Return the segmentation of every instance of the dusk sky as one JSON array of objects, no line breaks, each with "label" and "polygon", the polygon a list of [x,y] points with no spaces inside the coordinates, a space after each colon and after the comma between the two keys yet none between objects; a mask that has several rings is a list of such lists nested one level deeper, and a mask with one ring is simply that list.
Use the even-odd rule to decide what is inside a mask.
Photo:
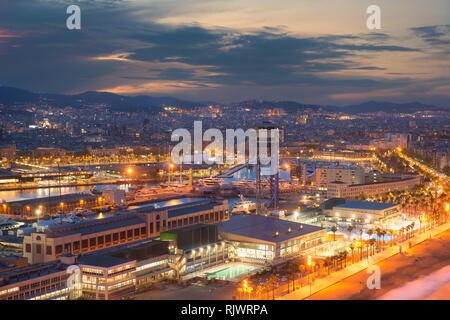
[{"label": "dusk sky", "polygon": [[[370,100],[401,102],[416,101],[450,107],[450,0],[208,0],[0,0],[0,85],[17,87],[38,92],[63,93],[77,93],[90,90],[107,91],[129,95],[143,94],[156,95],[168,95],[196,101],[236,101],[248,99],[294,100],[305,103],[344,105]],[[66,7],[75,3],[81,7],[81,30],[67,30],[66,25]],[[373,3],[381,7],[381,30],[368,30],[366,26],[366,8]]]}]

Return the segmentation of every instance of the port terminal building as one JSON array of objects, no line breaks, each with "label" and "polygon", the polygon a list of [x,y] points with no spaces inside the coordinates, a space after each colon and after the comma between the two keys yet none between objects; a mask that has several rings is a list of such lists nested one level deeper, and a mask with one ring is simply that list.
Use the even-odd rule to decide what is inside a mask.
[{"label": "port terminal building", "polygon": [[49,225],[47,229],[38,231],[36,229],[23,237],[23,255],[28,259],[29,263],[40,263],[55,260],[67,253],[76,254],[85,253],[159,236],[161,232],[198,224],[211,224],[229,220],[229,208],[227,200],[220,201],[210,200],[206,200],[162,208],[147,207],[137,208],[120,212],[113,216],[104,218],[72,223],[57,223]]},{"label": "port terminal building", "polygon": [[325,241],[327,234],[326,229],[320,227],[269,217],[257,215],[237,215],[232,217],[228,220],[219,224],[219,232],[224,239],[232,244],[236,252],[236,258],[242,261],[251,263],[276,265],[284,262],[301,253],[304,250],[320,244]]},{"label": "port terminal building", "polygon": [[402,215],[402,208],[400,204],[371,202],[365,201],[351,201],[334,206],[332,210],[332,216],[339,221],[362,223],[385,223]]}]

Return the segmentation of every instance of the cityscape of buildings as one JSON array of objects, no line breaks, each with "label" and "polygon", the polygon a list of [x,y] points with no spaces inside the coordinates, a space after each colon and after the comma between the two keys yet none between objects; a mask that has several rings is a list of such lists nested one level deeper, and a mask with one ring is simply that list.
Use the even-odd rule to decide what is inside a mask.
[{"label": "cityscape of buildings", "polygon": [[[2,62],[22,52],[22,40],[35,35],[0,20],[0,70],[0,82],[0,135],[0,300],[247,300],[303,300],[450,299],[450,123],[447,73],[431,64],[425,73],[408,54],[425,54],[425,48],[394,45],[388,33],[305,37],[278,27],[232,27],[212,29],[208,23],[176,26],[179,17],[155,22],[150,33],[148,22],[118,12],[117,20],[132,21],[111,43],[103,40],[111,36],[93,28],[97,41],[87,47],[107,47],[84,56],[85,44],[93,40],[79,30],[80,53],[74,59],[77,83],[61,75],[48,78],[39,65],[58,64],[62,57],[49,62],[45,53],[33,71],[41,76],[38,81],[28,75],[29,65],[22,66],[14,59],[18,75],[13,77]],[[408,29],[427,44],[437,44],[432,57],[448,56],[442,35],[449,34],[448,24]],[[216,129],[226,137],[230,129],[242,133],[228,145],[214,137],[214,148],[202,131],[199,144],[194,134],[196,121],[201,121],[203,130]],[[172,136],[178,128],[194,137],[179,163],[172,152],[179,141]],[[265,150],[274,163],[275,173],[261,160],[263,146],[267,141],[270,147]],[[280,140],[257,133],[252,141],[249,130],[276,130]],[[368,58],[359,51],[387,54],[380,67],[371,66],[381,57]],[[386,76],[350,75],[354,70],[377,72],[386,70]],[[407,74],[398,60],[395,53],[402,52],[408,65]],[[67,55],[52,46],[51,56]],[[232,158],[234,162],[219,161],[222,154]],[[379,270],[373,285],[370,270]],[[421,78],[429,73],[439,78]],[[203,161],[189,161],[200,155]],[[297,62],[296,54],[306,56]]]}]

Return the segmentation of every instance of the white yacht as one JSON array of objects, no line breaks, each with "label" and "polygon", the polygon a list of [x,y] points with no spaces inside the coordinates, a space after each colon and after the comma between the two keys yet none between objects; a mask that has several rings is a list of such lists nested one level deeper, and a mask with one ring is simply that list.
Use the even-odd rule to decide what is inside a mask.
[{"label": "white yacht", "polygon": [[253,202],[249,200],[246,200],[241,194],[240,197],[240,201],[236,203],[235,204],[232,209],[232,214],[243,213],[249,213],[252,211],[256,210],[256,203]]},{"label": "white yacht", "polygon": [[212,177],[201,179],[200,178],[199,183],[205,187],[215,187],[220,186],[226,183],[221,179],[219,178],[215,178],[211,176]]},{"label": "white yacht", "polygon": [[5,231],[18,228],[24,225],[24,224],[25,223],[16,221],[6,216],[0,216],[0,230]]}]

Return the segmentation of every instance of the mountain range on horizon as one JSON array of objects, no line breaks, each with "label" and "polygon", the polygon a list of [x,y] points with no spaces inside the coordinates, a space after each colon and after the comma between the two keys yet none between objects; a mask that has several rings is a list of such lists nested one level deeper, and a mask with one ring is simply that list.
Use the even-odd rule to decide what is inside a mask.
[{"label": "mountain range on horizon", "polygon": [[[29,103],[35,104],[44,103],[50,103],[56,107],[63,107],[67,106],[78,107],[82,107],[83,105],[97,103],[109,105],[113,110],[122,111],[139,111],[156,112],[160,111],[162,107],[170,105],[187,108],[192,108],[197,106],[218,105],[224,104],[211,101],[203,101],[197,102],[180,99],[170,96],[152,96],[148,95],[128,96],[107,92],[88,91],[80,94],[69,95],[65,94],[37,93],[22,89],[4,86],[0,86],[0,105],[11,108],[17,105]],[[226,105],[246,107],[253,109],[268,108],[280,108],[290,111],[295,111],[308,109],[317,110],[322,109],[328,111],[337,111],[354,114],[363,113],[383,112],[390,113],[410,113],[420,111],[450,111],[450,107],[437,106],[425,104],[419,102],[397,103],[390,102],[370,101],[344,106],[325,106],[313,104],[305,104],[294,101],[280,101],[258,100],[255,99],[229,103]]]}]

